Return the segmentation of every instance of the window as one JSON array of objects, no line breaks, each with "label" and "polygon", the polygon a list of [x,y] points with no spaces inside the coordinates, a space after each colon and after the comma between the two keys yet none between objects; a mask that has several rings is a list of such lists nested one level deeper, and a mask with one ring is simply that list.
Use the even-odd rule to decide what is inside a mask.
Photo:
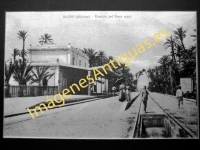
[{"label": "window", "polygon": [[85,62],[85,66],[86,68],[86,64]]},{"label": "window", "polygon": [[73,57],[72,65],[75,65],[75,57]]},{"label": "window", "polygon": [[94,91],[96,94],[97,90],[97,85],[94,85]]},{"label": "window", "polygon": [[79,66],[81,66],[81,60],[79,60]]}]

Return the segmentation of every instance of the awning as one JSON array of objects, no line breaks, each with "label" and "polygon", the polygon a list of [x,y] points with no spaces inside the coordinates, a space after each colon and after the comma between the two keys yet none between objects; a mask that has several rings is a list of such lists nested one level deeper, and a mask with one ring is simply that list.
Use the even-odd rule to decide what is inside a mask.
[{"label": "awning", "polygon": [[[108,72],[107,73],[106,75],[102,67],[102,66],[97,66],[99,67],[94,67],[96,68],[103,74],[105,75],[102,77],[109,78],[116,78],[120,77],[120,75],[112,71],[107,67],[104,69]],[[93,68],[90,68],[87,70],[91,71],[91,75],[93,78],[94,75]],[[98,75],[99,78],[101,75]]]}]

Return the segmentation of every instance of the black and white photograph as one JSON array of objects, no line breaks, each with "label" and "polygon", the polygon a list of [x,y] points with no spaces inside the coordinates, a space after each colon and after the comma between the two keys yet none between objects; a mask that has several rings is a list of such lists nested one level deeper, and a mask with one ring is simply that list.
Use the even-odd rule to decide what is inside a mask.
[{"label": "black and white photograph", "polygon": [[85,11],[78,10],[74,11],[5,11],[5,46],[4,65],[3,138],[72,139],[195,139],[199,138],[199,117],[197,53],[197,11],[191,11]]}]

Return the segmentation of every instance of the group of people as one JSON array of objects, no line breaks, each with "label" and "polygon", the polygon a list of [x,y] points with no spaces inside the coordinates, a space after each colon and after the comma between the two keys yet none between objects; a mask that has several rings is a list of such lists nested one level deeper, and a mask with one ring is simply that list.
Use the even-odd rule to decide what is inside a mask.
[{"label": "group of people", "polygon": [[[119,100],[122,101],[130,101],[131,99],[131,86],[128,82],[122,81],[121,85],[119,87]],[[148,93],[147,89],[145,85],[144,88],[140,91],[142,104],[143,104],[143,113],[146,113],[147,103],[149,92]],[[178,98],[178,105],[179,109],[181,108],[183,108],[183,90],[182,92],[180,84],[177,88],[176,95],[177,100]],[[181,106],[182,103],[182,107]]]},{"label": "group of people", "polygon": [[[122,81],[121,85],[119,87],[119,100],[122,101],[130,101],[131,99],[131,87],[129,83],[124,81]],[[149,94],[146,88],[146,86],[144,86],[144,88],[141,92],[141,99],[143,103],[143,112],[146,113],[147,103],[148,98],[148,94]]]},{"label": "group of people", "polygon": [[124,81],[124,79],[119,87],[119,100],[122,101],[130,101],[131,99],[131,87],[129,83]]}]

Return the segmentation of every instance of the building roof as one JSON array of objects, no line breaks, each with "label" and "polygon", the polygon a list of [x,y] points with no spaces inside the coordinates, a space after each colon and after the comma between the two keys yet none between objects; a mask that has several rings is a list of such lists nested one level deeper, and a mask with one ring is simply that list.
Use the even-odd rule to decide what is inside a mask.
[{"label": "building roof", "polygon": [[[90,71],[91,71],[91,75],[94,76],[93,71],[92,72],[93,68],[88,67],[84,67],[72,65],[70,65],[58,62],[33,62],[32,61],[31,66],[52,66],[50,67],[56,66],[60,66],[72,68],[85,70]],[[104,68],[107,70],[107,74],[104,76],[109,77],[119,77],[120,75],[114,72],[109,70],[110,69]],[[103,71],[102,66],[96,66],[98,67],[94,67],[96,68],[101,72],[104,74],[104,69]]]},{"label": "building roof", "polygon": [[80,69],[86,70],[90,69],[87,67],[83,67],[74,65],[70,65],[59,62],[60,63],[56,62],[52,62],[45,61],[41,62],[33,62],[32,61],[31,66],[52,66],[50,67],[57,66],[62,66],[71,68]]},{"label": "building roof", "polygon": [[[104,76],[111,77],[120,77],[120,75],[112,71],[111,71],[107,68],[105,68],[107,72],[108,73]],[[102,66],[96,66],[98,67],[94,67],[96,68],[101,72],[104,74],[104,70],[103,70]],[[92,69],[93,71],[93,68],[89,68],[89,69],[91,72],[91,74],[93,74]]]},{"label": "building roof", "polygon": [[77,53],[82,56],[86,58],[86,59],[90,59],[89,58],[86,54],[83,53],[81,49],[75,48],[70,45],[63,45],[47,44],[42,44],[44,45],[30,46],[30,48],[28,50],[29,52],[34,51],[52,51],[61,50],[66,51],[70,50],[76,53]]}]

